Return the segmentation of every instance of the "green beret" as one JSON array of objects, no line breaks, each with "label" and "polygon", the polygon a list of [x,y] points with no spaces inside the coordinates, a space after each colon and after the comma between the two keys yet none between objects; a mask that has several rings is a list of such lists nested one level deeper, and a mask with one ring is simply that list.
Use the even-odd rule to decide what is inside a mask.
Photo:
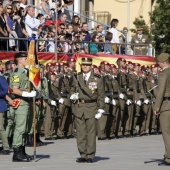
[{"label": "green beret", "polygon": [[87,64],[92,65],[92,59],[90,58],[82,58],[82,64]]},{"label": "green beret", "polygon": [[162,53],[155,59],[159,62],[163,62],[167,61],[170,56],[168,53]]},{"label": "green beret", "polygon": [[22,52],[18,52],[20,53],[15,54],[14,58],[16,59],[19,58],[27,57],[27,54]]}]

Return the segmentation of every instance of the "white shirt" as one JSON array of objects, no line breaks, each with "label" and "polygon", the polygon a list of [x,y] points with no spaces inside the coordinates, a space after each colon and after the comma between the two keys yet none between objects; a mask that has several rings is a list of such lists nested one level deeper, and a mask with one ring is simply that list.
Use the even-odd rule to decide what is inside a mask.
[{"label": "white shirt", "polygon": [[35,18],[30,16],[30,15],[27,14],[25,20],[26,31],[28,32],[29,36],[33,36],[31,35],[34,34],[36,35],[36,38],[38,38],[37,31],[40,24],[40,21],[39,20]]},{"label": "white shirt", "polygon": [[[88,74],[83,73],[83,79],[87,82],[88,81],[91,74],[91,71],[87,73]],[[85,79],[85,77],[86,77],[86,78]]]},{"label": "white shirt", "polygon": [[142,38],[142,34],[138,34],[138,38],[141,39]]},{"label": "white shirt", "polygon": [[25,7],[28,5],[24,5],[23,3],[20,3],[20,7],[23,7],[25,10]]},{"label": "white shirt", "polygon": [[116,28],[111,28],[110,31],[113,35],[113,37],[111,41],[111,43],[120,43],[119,38],[118,32]]}]

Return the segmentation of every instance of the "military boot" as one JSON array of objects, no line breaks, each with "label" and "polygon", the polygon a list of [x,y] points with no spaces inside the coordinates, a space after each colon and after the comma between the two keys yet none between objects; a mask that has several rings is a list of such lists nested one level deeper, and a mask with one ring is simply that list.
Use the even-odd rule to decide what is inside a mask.
[{"label": "military boot", "polygon": [[45,143],[40,140],[40,136],[39,133],[36,133],[36,140],[37,146],[42,146],[47,145]]},{"label": "military boot", "polygon": [[28,134],[26,142],[26,146],[31,147],[35,146],[34,145],[33,140],[33,135],[32,134]]},{"label": "military boot", "polygon": [[34,159],[34,156],[31,156],[27,154],[26,155],[25,146],[22,146],[22,149],[21,147],[23,155],[30,161]]},{"label": "military boot", "polygon": [[12,147],[13,137],[8,137],[8,144],[10,149],[12,149]]},{"label": "military boot", "polygon": [[14,150],[13,158],[13,162],[29,162],[29,159],[28,159],[24,156],[22,152],[21,147],[17,147],[19,148],[13,148]]}]

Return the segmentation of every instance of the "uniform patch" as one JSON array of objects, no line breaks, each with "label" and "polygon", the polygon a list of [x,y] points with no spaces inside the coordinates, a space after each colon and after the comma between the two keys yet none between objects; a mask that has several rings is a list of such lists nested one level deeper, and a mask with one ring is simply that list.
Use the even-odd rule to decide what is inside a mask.
[{"label": "uniform patch", "polygon": [[20,78],[17,76],[13,76],[12,78],[12,82],[15,83],[19,83],[20,82]]}]

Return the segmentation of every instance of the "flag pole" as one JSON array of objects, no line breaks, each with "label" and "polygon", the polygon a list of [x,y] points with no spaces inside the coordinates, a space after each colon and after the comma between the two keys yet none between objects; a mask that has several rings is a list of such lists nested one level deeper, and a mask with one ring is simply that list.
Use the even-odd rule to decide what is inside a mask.
[{"label": "flag pole", "polygon": [[33,115],[34,129],[34,161],[36,158],[36,110],[35,97],[33,99]]}]

